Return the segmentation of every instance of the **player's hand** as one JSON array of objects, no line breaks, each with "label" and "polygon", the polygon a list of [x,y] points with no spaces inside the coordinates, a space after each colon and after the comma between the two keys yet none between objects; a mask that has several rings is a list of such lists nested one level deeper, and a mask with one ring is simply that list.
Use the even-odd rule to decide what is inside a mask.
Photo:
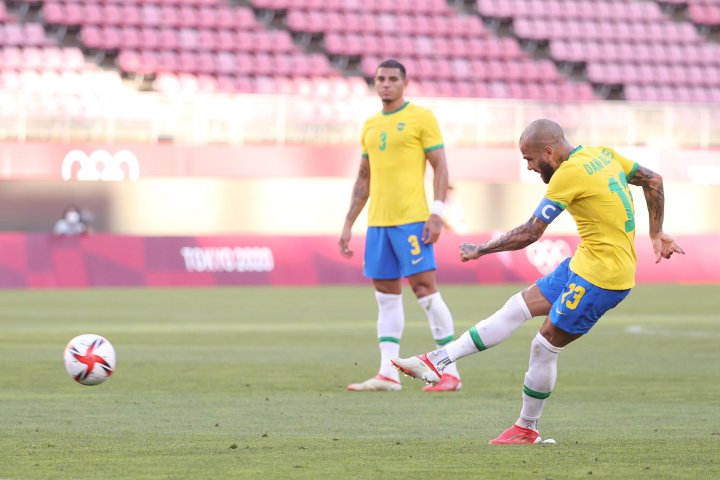
[{"label": "player's hand", "polygon": [[338,242],[339,251],[342,256],[349,259],[353,257],[354,253],[353,251],[349,249],[349,244],[351,237],[351,228],[343,228],[340,238]]},{"label": "player's hand", "polygon": [[460,245],[460,258],[461,262],[467,262],[481,257],[482,255],[480,252],[480,245],[465,242]]},{"label": "player's hand", "polygon": [[422,237],[422,242],[425,244],[432,244],[436,243],[440,236],[443,226],[443,222],[442,218],[438,215],[432,214],[429,218],[425,223],[423,228]]},{"label": "player's hand", "polygon": [[680,247],[670,235],[662,233],[652,238],[652,244],[656,259],[656,263],[660,262],[662,258],[669,259],[673,253],[685,254],[684,250]]}]

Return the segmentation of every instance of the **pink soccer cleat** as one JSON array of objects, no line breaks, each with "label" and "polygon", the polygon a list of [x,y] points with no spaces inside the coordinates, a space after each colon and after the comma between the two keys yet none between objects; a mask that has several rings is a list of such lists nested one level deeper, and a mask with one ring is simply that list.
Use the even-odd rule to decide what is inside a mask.
[{"label": "pink soccer cleat", "polygon": [[438,383],[434,385],[429,385],[423,388],[423,391],[430,392],[440,392],[457,391],[461,390],[462,386],[462,382],[458,377],[451,375],[447,373],[443,373]]},{"label": "pink soccer cleat", "polygon": [[534,430],[522,427],[515,424],[507,429],[497,437],[488,443],[498,445],[507,444],[532,444],[541,443],[541,439],[538,432]]},{"label": "pink soccer cleat", "polygon": [[439,383],[441,379],[441,374],[432,362],[428,359],[426,354],[424,354],[404,359],[399,358],[391,359],[391,363],[400,371],[409,376],[423,380],[428,383],[434,385]]}]

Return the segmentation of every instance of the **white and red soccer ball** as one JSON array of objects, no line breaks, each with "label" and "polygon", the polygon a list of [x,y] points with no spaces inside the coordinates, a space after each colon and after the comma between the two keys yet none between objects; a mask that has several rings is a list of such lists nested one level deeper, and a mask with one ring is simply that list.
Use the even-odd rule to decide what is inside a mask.
[{"label": "white and red soccer ball", "polygon": [[64,352],[64,360],[67,373],[77,382],[84,385],[97,385],[104,382],[113,374],[116,364],[116,357],[114,348],[108,340],[101,336],[93,334],[83,334],[72,339],[67,345]]}]

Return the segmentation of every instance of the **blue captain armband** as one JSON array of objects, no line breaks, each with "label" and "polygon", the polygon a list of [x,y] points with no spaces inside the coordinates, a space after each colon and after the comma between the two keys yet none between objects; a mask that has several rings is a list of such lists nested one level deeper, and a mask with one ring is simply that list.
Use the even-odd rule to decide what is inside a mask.
[{"label": "blue captain armband", "polygon": [[543,198],[534,212],[534,216],[546,223],[549,224],[565,209],[565,206],[552,201],[546,198]]}]

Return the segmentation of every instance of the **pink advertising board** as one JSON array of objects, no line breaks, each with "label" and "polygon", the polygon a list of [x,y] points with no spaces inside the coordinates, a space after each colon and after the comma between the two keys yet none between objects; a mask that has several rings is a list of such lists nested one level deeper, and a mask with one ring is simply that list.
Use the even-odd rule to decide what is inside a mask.
[{"label": "pink advertising board", "polygon": [[[189,237],[147,237],[101,234],[79,237],[61,237],[44,234],[6,233],[0,235],[0,288],[83,288],[94,287],[290,285],[301,286],[366,283],[362,270],[363,237],[354,237],[351,246],[357,254],[352,260],[343,259],[337,251],[337,238],[329,236],[211,236]],[[475,262],[461,263],[458,258],[458,246],[465,239],[446,234],[436,247],[439,280],[443,283],[483,284],[498,283],[530,283],[553,268],[565,257],[571,255],[578,243],[577,237],[563,236],[545,237],[524,250],[491,255]],[[720,235],[698,235],[677,238],[688,254],[656,264],[647,237],[638,237],[638,283],[667,282],[694,283],[720,283]],[[474,240],[485,240],[490,237],[481,235]]]}]

